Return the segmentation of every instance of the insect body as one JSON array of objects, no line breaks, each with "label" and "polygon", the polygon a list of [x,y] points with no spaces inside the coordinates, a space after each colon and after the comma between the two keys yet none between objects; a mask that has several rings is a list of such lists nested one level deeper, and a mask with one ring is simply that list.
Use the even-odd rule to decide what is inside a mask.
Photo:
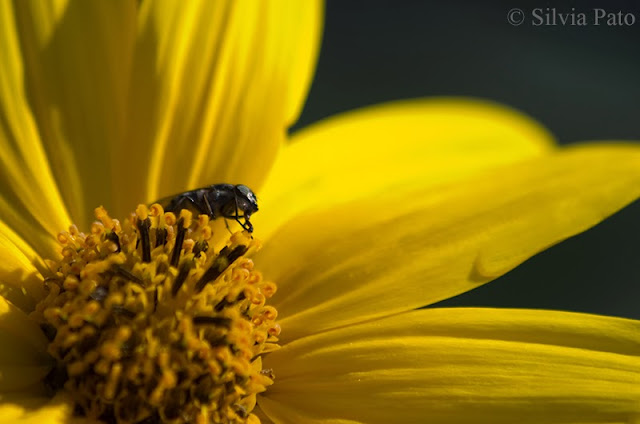
[{"label": "insect body", "polygon": [[[253,232],[253,227],[249,220],[252,214],[258,211],[257,200],[255,195],[250,188],[244,185],[220,184],[214,184],[205,187],[185,192],[159,200],[165,211],[177,213],[182,209],[187,209],[197,214],[206,214],[212,219],[222,217],[226,219],[233,219],[239,223],[246,231]],[[243,222],[239,218],[244,218]]]}]

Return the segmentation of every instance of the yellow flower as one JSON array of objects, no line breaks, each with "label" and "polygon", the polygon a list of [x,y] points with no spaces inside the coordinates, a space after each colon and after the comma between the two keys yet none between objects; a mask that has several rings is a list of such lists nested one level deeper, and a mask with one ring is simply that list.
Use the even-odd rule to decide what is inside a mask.
[{"label": "yellow flower", "polygon": [[[247,184],[259,194],[260,212],[252,220],[265,247],[252,258],[261,275],[223,251],[206,262],[262,282],[261,274],[278,284],[273,300],[281,330],[279,351],[270,341],[276,340],[275,310],[263,304],[276,288],[267,283],[253,290],[263,317],[250,323],[225,317],[195,317],[234,330],[244,353],[260,343],[259,359],[234,357],[216,358],[239,375],[252,375],[252,382],[234,381],[258,394],[231,405],[239,421],[297,423],[483,422],[490,423],[625,423],[640,417],[640,323],[632,320],[554,311],[463,308],[415,309],[461,293],[502,275],[536,253],[601,221],[640,196],[640,147],[621,143],[603,143],[556,149],[547,131],[518,113],[490,103],[458,99],[415,100],[379,106],[319,123],[286,139],[286,129],[297,117],[310,81],[319,41],[322,7],[316,2],[0,1],[0,310],[0,422],[66,423],[78,420],[65,389],[50,400],[41,383],[52,371],[51,355],[66,349],[48,341],[33,316],[58,319],[61,309],[40,310],[56,284],[42,284],[51,273],[43,262],[54,258],[68,294],[82,284],[75,276],[103,278],[105,264],[118,265],[119,255],[110,254],[75,271],[96,239],[102,247],[140,252],[135,240],[150,230],[157,241],[161,224],[179,233],[181,226],[155,209],[138,208],[134,220],[116,224],[99,208],[100,224],[89,225],[93,208],[104,204],[112,215],[123,218],[138,204],[196,187],[222,182]],[[174,387],[186,369],[160,365],[167,357],[160,348],[158,379],[143,397],[161,399],[163,389]],[[202,339],[177,313],[169,336],[182,337],[183,349],[197,359]],[[186,243],[182,262],[189,252],[194,268],[168,305],[196,286],[204,263]],[[99,358],[116,357],[103,375],[116,376],[121,349],[103,343]],[[159,271],[137,263],[125,279],[149,282]],[[117,395],[127,390],[115,380],[84,387]],[[140,298],[140,306],[172,316],[172,308]],[[194,223],[194,241],[207,241],[207,220]],[[267,320],[273,333],[243,336],[242,329],[259,327]],[[246,233],[236,233],[226,245],[255,246]],[[79,237],[75,229],[55,238],[73,222],[92,235]],[[121,327],[112,340],[143,337]],[[169,259],[160,247],[150,264],[159,267]],[[194,296],[217,295],[211,285]],[[83,310],[77,325],[84,325],[91,311]],[[200,418],[215,416],[214,411],[202,407]],[[59,242],[69,246],[61,260]],[[227,295],[216,305],[233,303]]]}]

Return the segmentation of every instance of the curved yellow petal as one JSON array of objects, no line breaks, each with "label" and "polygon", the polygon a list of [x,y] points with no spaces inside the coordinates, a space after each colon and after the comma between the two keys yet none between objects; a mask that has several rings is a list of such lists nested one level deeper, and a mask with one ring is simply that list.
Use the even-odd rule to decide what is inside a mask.
[{"label": "curved yellow petal", "polygon": [[266,277],[277,281],[279,289],[272,301],[280,313],[284,339],[290,340],[307,334],[420,307],[472,289],[505,273],[533,255],[564,239],[587,229],[640,196],[640,145],[585,145],[506,167],[450,185],[399,196],[391,194],[349,204],[345,207],[301,216],[290,222],[272,237],[254,259]]},{"label": "curved yellow petal", "polygon": [[277,160],[259,196],[261,212],[254,217],[257,236],[266,238],[281,225],[297,214],[392,192],[409,192],[417,187],[435,186],[456,181],[501,165],[512,163],[547,153],[553,148],[553,138],[545,129],[529,118],[511,109],[490,102],[470,99],[436,98],[394,102],[340,115],[316,124],[294,135],[291,144],[286,145]]},{"label": "curved yellow petal", "polygon": [[325,423],[329,422],[380,423],[522,423],[600,423],[625,422],[640,414],[640,321],[555,311],[460,308],[420,310],[354,326],[349,326],[296,340],[267,356],[264,363],[276,376],[275,383],[258,400],[260,408],[276,422]]},{"label": "curved yellow petal", "polygon": [[0,395],[0,422],[4,423],[27,424],[63,424],[82,423],[89,424],[89,422],[84,420],[79,420],[73,416],[73,407],[70,401],[63,395],[58,395],[52,399],[44,396],[40,397],[28,394],[22,394],[18,395]]},{"label": "curved yellow petal", "polygon": [[274,422],[261,410],[259,406],[255,405],[257,406],[252,410],[252,414],[256,416],[260,420],[260,424],[273,424]]},{"label": "curved yellow petal", "polygon": [[7,223],[34,246],[39,240],[39,233],[53,234],[68,225],[69,220],[46,156],[46,151],[41,142],[41,131],[34,117],[30,96],[34,93],[29,93],[26,87],[29,79],[25,77],[28,50],[24,52],[24,41],[18,35],[19,20],[16,13],[25,6],[26,2],[13,3],[4,0],[0,5],[0,117],[0,196],[0,219]]},{"label": "curved yellow petal", "polygon": [[[4,223],[0,221],[0,262],[0,295],[25,311],[31,311],[44,294],[42,277],[37,267],[44,267],[37,253]],[[43,240],[41,247],[44,247],[44,243],[50,240]],[[53,239],[49,245],[53,250]]]},{"label": "curved yellow petal", "polygon": [[122,213],[142,201],[155,199],[200,186],[221,182],[242,183],[255,187],[261,184],[285,136],[286,128],[294,119],[306,94],[317,55],[322,18],[322,7],[320,1],[201,1],[184,2],[166,1],[142,2],[131,95],[132,106],[127,137],[118,146],[121,164],[126,171],[120,175],[120,186],[126,187],[117,210]]},{"label": "curved yellow petal", "polygon": [[[17,343],[21,343],[27,346],[31,346],[30,350],[41,354],[46,352],[48,341],[39,327],[33,320],[29,319],[25,312],[15,306],[3,297],[0,297],[0,330],[6,339],[14,339]],[[2,349],[0,355],[11,355],[11,345],[3,345],[7,348]]]},{"label": "curved yellow petal", "polygon": [[68,1],[35,1],[16,1],[15,14],[25,74],[26,99],[34,115],[37,128],[52,166],[54,175],[71,216],[78,225],[86,226],[93,210],[99,204],[112,204],[111,197],[117,194],[118,188],[112,187],[112,174],[127,171],[116,167],[119,161],[111,147],[114,141],[124,138],[131,64],[135,35],[136,2],[123,0],[102,2]]},{"label": "curved yellow petal", "polygon": [[42,380],[51,369],[52,359],[46,354],[46,347],[48,343],[42,332],[34,321],[30,320],[24,312],[0,296],[0,345],[4,347],[0,351],[0,392],[14,391],[26,388]]}]

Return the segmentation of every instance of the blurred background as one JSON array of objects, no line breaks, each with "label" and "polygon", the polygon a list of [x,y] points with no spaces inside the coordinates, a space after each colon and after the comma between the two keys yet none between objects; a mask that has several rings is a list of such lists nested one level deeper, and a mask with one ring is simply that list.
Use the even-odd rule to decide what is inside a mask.
[{"label": "blurred background", "polygon": [[[486,98],[514,107],[533,117],[548,128],[562,144],[599,139],[640,140],[640,1],[596,1],[556,2],[534,1],[521,2],[427,1],[328,0],[326,8],[325,32],[316,75],[304,112],[292,131],[331,115],[376,103],[405,98],[451,95]],[[640,202],[636,202],[599,225],[532,258],[500,279],[475,290],[442,302],[437,306],[490,306],[556,309],[612,315],[640,319]],[[586,13],[587,26],[561,25],[558,13]],[[608,15],[595,26],[595,8],[616,15],[607,23]],[[555,8],[556,25],[551,25]]]}]

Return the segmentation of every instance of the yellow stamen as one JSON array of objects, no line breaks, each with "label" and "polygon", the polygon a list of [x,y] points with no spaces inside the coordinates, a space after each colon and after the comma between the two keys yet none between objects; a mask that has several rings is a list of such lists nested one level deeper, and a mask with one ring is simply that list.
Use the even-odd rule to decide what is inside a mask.
[{"label": "yellow stamen", "polygon": [[46,279],[47,295],[32,313],[50,339],[49,352],[59,363],[46,382],[51,388],[67,390],[76,404],[76,410],[87,417],[111,423],[167,422],[176,423],[258,423],[259,419],[251,413],[257,395],[273,383],[273,370],[262,370],[260,355],[276,349],[280,328],[276,321],[278,311],[264,302],[276,292],[275,284],[264,281],[247,256],[260,246],[246,231],[231,235],[217,254],[210,246],[220,245],[219,237],[206,214],[194,219],[189,211],[183,209],[177,217],[156,204],[148,208],[142,204],[123,222],[113,219],[102,206],[95,211],[96,221],[86,235],[73,226],[58,236],[62,254],[60,261],[46,261],[53,275]]}]

